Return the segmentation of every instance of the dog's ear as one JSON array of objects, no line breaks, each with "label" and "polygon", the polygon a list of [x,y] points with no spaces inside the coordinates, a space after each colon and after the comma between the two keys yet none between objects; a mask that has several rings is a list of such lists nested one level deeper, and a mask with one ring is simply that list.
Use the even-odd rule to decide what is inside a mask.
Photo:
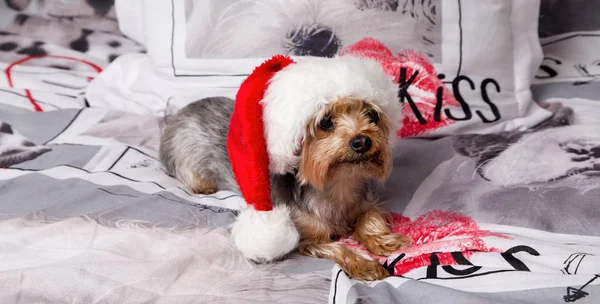
[{"label": "dog's ear", "polygon": [[8,124],[4,122],[0,122],[0,133],[10,134],[14,134],[13,133],[12,127]]}]

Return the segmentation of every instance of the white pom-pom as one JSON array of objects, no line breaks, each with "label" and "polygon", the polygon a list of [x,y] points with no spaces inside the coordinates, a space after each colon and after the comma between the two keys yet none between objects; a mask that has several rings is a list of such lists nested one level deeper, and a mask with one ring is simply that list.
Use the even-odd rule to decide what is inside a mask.
[{"label": "white pom-pom", "polygon": [[246,258],[258,262],[270,262],[282,258],[296,248],[299,242],[300,236],[290,216],[287,206],[276,206],[272,211],[258,211],[251,207],[241,211],[236,222],[233,226],[232,231],[232,235],[235,245]]}]

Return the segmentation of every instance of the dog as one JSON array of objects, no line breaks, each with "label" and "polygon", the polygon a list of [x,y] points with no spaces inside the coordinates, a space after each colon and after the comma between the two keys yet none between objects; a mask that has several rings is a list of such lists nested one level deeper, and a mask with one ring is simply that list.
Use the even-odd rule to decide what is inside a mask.
[{"label": "dog", "polygon": [[[282,175],[271,174],[271,190],[274,204],[284,204],[290,209],[292,219],[300,234],[299,253],[306,256],[333,260],[352,278],[366,280],[378,280],[390,276],[389,272],[377,261],[359,255],[335,241],[339,238],[352,234],[356,240],[367,247],[375,255],[386,256],[411,244],[411,240],[406,236],[393,233],[389,228],[390,214],[379,209],[378,205],[382,190],[381,186],[392,171],[392,156],[389,136],[392,131],[389,117],[375,105],[364,100],[342,97],[332,102],[317,113],[306,126],[306,135],[302,144],[299,164],[294,173]],[[229,161],[226,144],[228,128],[235,101],[224,97],[211,97],[191,103],[167,119],[166,126],[161,138],[160,159],[167,172],[182,182],[198,194],[209,194],[222,190],[239,191]]]}]

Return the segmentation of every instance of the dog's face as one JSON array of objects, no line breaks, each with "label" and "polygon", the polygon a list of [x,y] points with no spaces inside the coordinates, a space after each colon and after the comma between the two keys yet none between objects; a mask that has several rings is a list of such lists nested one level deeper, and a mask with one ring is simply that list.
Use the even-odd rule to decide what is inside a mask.
[{"label": "dog's face", "polygon": [[366,101],[350,98],[341,98],[332,103],[317,114],[309,123],[306,128],[306,135],[303,142],[298,177],[301,183],[308,183],[321,190],[333,177],[358,177],[373,178],[383,182],[388,178],[392,168],[392,155],[389,140],[391,125],[389,118],[380,108]]}]

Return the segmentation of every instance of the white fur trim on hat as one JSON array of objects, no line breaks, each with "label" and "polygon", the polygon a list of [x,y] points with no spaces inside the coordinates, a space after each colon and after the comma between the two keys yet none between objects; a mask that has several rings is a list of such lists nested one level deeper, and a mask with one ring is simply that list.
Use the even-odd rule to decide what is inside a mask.
[{"label": "white fur trim on hat", "polygon": [[235,244],[239,251],[248,259],[258,262],[268,262],[280,259],[292,251],[298,246],[300,235],[291,219],[288,206],[275,206],[273,210],[269,211],[258,211],[250,206],[246,209],[242,210],[232,228],[232,236]]},{"label": "white fur trim on hat", "polygon": [[267,148],[269,156],[271,173],[280,174],[291,172],[297,167],[299,160],[298,154],[307,124],[323,107],[341,97],[350,97],[367,100],[379,106],[390,118],[393,124],[390,136],[392,140],[396,138],[396,131],[400,128],[402,107],[397,96],[398,89],[392,78],[386,74],[380,64],[371,59],[347,56],[330,58],[311,57],[290,65],[275,74],[269,84],[262,102]]}]

